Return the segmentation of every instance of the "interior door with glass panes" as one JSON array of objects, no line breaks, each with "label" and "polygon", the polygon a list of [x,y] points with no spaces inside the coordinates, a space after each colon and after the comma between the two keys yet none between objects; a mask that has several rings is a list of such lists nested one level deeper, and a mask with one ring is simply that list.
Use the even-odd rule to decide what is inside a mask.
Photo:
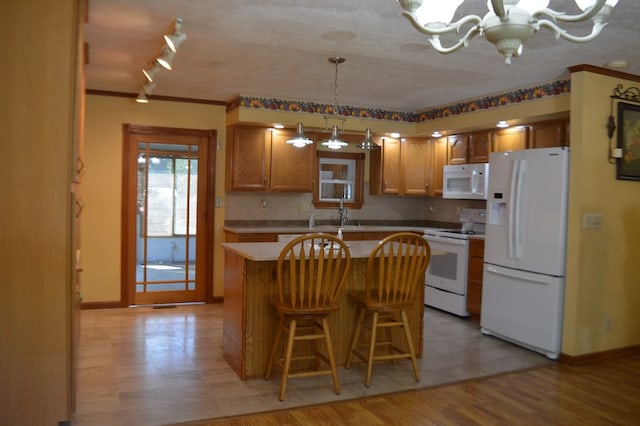
[{"label": "interior door with glass panes", "polygon": [[208,241],[206,206],[207,192],[208,136],[186,134],[129,134],[127,188],[123,201],[127,225],[124,229],[123,237],[125,244],[123,268],[129,305],[143,305],[205,301],[205,287],[211,268],[211,260],[207,259]]}]

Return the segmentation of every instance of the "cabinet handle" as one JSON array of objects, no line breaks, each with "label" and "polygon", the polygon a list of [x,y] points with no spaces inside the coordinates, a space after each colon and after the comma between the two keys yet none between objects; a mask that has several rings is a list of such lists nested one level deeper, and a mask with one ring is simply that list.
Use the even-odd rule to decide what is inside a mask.
[{"label": "cabinet handle", "polygon": [[266,175],[264,176],[263,177],[263,182],[266,186],[267,180],[267,179]]}]

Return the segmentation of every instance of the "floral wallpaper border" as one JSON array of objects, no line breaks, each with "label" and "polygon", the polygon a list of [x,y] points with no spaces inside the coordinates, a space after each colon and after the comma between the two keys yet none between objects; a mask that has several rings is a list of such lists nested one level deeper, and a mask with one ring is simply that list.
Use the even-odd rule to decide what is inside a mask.
[{"label": "floral wallpaper border", "polygon": [[[409,122],[413,123],[420,122],[500,107],[508,105],[531,101],[548,97],[553,97],[570,93],[570,80],[561,80],[515,90],[501,94],[484,97],[431,109],[420,112],[413,112],[391,111],[379,109],[364,108],[342,105],[340,107],[340,114],[349,117]],[[239,95],[227,104],[227,111],[243,108],[272,110],[274,111],[331,114],[333,109],[333,105],[312,102],[255,97]]]}]

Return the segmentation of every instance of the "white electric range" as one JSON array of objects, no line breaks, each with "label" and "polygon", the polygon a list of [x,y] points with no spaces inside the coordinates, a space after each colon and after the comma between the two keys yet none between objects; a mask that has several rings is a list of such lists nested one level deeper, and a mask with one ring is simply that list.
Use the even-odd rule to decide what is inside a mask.
[{"label": "white electric range", "polygon": [[446,311],[462,317],[470,316],[466,308],[467,294],[467,283],[469,240],[470,236],[480,237],[484,235],[485,219],[485,209],[462,209],[460,217],[461,227],[457,229],[429,228],[424,230],[424,238],[428,241],[432,251],[445,253],[432,256],[429,266],[425,275],[425,305]]}]

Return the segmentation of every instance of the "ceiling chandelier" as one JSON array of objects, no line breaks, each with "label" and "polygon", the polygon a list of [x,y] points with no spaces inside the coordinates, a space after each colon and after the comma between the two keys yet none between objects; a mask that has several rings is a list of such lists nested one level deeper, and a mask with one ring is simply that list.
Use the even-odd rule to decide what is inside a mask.
[{"label": "ceiling chandelier", "polygon": [[[465,0],[398,0],[404,10],[403,14],[417,30],[430,36],[429,42],[437,51],[444,54],[451,53],[468,46],[470,40],[479,34],[496,46],[498,51],[504,56],[506,65],[511,64],[511,58],[521,56],[523,48],[523,43],[541,28],[546,28],[554,33],[557,38],[561,38],[574,42],[588,42],[595,38],[606,24],[605,20],[619,0],[574,0],[583,13],[571,15],[548,8],[549,0],[487,0],[488,13],[483,17],[475,15],[468,15],[455,22],[451,22],[457,9]],[[592,33],[582,36],[577,36],[560,27],[558,23],[584,21],[589,19],[593,21]],[[472,25],[465,34],[449,47],[441,46],[440,35],[451,33],[461,34],[462,26]]]}]

